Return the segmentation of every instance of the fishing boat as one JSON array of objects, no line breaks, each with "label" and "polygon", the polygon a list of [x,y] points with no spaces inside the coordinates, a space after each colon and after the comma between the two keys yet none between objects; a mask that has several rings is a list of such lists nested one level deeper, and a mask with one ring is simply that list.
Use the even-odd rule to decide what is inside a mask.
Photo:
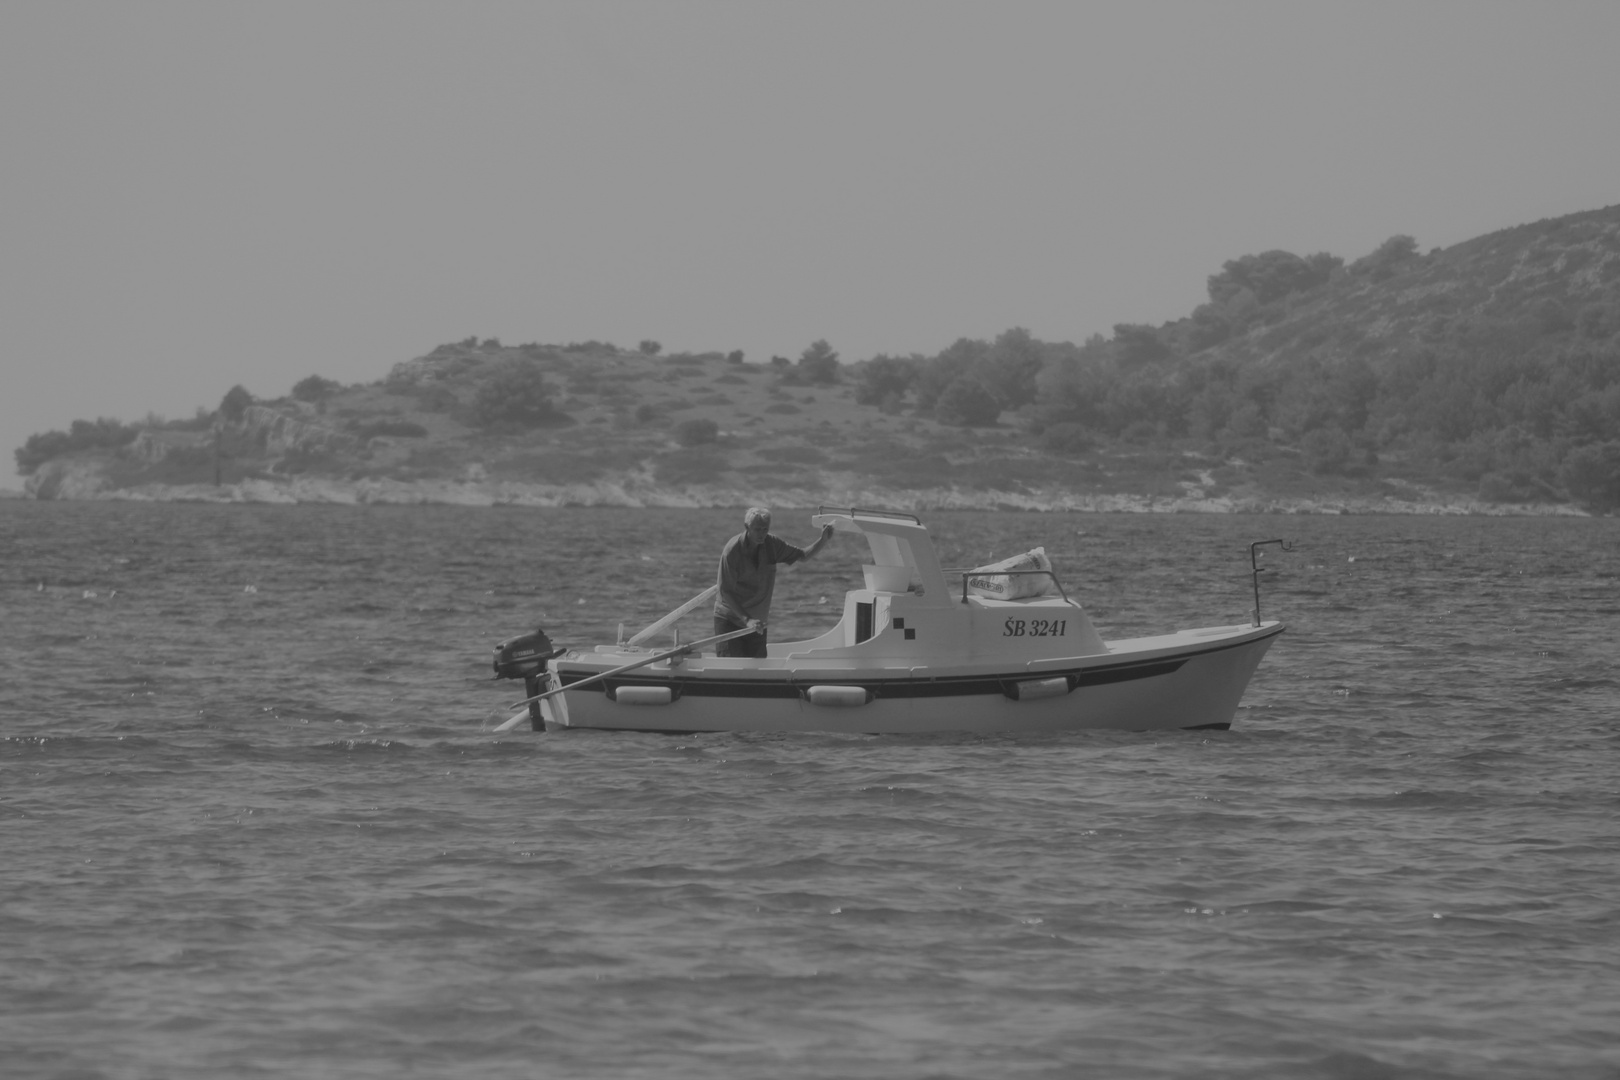
[{"label": "fishing boat", "polygon": [[770,642],[765,658],[721,657],[712,651],[719,642],[747,630],[658,647],[648,644],[713,595],[712,587],[627,640],[588,648],[556,649],[542,628],[496,645],[495,675],[524,681],[528,694],[498,731],[528,722],[534,731],[585,729],[685,734],[703,732],[825,732],[879,734],[1056,732],[1099,729],[1227,729],[1260,659],[1285,628],[1280,621],[1260,619],[1257,550],[1271,540],[1250,545],[1256,604],[1251,623],[1180,630],[1148,637],[1105,641],[1046,561],[1028,560],[967,569],[942,568],[928,531],[914,515],[856,508],[820,507],[811,525],[865,538],[872,560],[863,566],[864,586],[847,592],[840,620],[826,632],[806,640]]}]

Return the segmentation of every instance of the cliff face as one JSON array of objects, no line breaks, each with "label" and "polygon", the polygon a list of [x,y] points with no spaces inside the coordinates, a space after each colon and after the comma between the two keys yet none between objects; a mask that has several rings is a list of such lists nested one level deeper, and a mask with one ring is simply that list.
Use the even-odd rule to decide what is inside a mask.
[{"label": "cliff face", "polygon": [[254,405],[246,408],[234,434],[260,447],[267,456],[282,456],[294,452],[311,453],[340,452],[354,448],[358,442],[355,436],[313,421],[306,415],[290,415],[285,411]]},{"label": "cliff face", "polygon": [[66,500],[99,498],[114,491],[106,475],[105,462],[95,458],[64,458],[49,461],[25,479],[24,490],[30,497],[43,500]]}]

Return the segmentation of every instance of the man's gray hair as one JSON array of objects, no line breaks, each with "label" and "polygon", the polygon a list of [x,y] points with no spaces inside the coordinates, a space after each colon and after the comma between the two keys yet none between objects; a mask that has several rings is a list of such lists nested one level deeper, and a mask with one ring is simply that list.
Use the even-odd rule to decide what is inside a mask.
[{"label": "man's gray hair", "polygon": [[771,522],[771,513],[769,509],[755,506],[757,507],[751,507],[745,512],[744,519],[745,527],[751,526],[753,522],[757,519],[763,518],[767,525]]}]

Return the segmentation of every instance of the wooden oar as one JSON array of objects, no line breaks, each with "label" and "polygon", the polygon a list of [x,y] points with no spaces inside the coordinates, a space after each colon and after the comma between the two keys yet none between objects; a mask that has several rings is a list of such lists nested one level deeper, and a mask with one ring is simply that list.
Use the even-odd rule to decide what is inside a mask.
[{"label": "wooden oar", "polygon": [[564,687],[560,686],[515,703],[511,707],[526,710],[511,716],[492,730],[497,733],[506,732],[529,716],[526,706],[570,690],[580,689],[605,679],[679,655],[695,651],[709,645],[757,632],[754,628],[744,628],[713,636],[667,650],[587,678]]},{"label": "wooden oar", "polygon": [[704,602],[712,598],[717,591],[717,585],[711,585],[702,592],[633,636],[625,643],[629,645],[637,645],[657,634]]}]

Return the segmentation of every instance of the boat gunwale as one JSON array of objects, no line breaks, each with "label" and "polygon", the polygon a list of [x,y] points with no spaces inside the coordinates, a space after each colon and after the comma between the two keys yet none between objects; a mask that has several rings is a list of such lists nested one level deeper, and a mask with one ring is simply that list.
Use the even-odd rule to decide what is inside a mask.
[{"label": "boat gunwale", "polygon": [[[1034,677],[1071,679],[1071,689],[1170,674],[1191,660],[1268,641],[1286,631],[1281,621],[1268,621],[1233,637],[1190,647],[1141,650],[1139,654],[1108,664],[1117,654],[1110,653],[1084,657],[1050,658],[1027,662],[1021,671],[986,663],[985,670],[955,674],[916,674],[927,666],[908,666],[905,675],[884,675],[885,668],[830,667],[821,669],[798,667],[642,670],[580,688],[580,692],[607,692],[610,686],[666,685],[694,696],[798,697],[802,688],[834,682],[862,686],[881,697],[967,696],[1005,692],[1006,685]],[[559,667],[555,674],[562,689],[601,673],[587,670],[566,673]]]}]

